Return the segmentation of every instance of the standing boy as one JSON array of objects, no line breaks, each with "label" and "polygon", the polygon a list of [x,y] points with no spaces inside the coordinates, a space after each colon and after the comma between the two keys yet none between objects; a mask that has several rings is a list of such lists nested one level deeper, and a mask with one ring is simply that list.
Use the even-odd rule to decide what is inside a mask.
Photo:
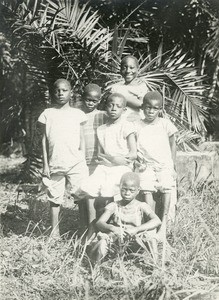
[{"label": "standing boy", "polygon": [[159,190],[162,196],[161,205],[161,209],[159,213],[162,223],[159,232],[161,237],[165,239],[167,217],[170,205],[171,191],[174,185],[176,152],[175,136],[177,129],[173,123],[169,119],[161,118],[158,116],[162,106],[163,100],[161,94],[158,92],[149,92],[144,96],[142,108],[145,116],[145,119],[140,122],[137,138],[138,159],[140,163],[138,169],[141,182],[141,189],[143,192],[145,201],[155,210],[155,202],[152,193]]},{"label": "standing boy", "polygon": [[47,182],[48,190],[48,196],[50,203],[50,208],[52,227],[52,236],[56,237],[60,237],[59,224],[59,218],[60,206],[63,202],[66,180],[71,186],[71,191],[73,194],[80,184],[82,179],[88,175],[88,171],[85,160],[84,151],[85,147],[84,145],[83,126],[87,119],[85,114],[80,110],[70,107],[69,102],[70,101],[72,92],[70,83],[64,79],[57,79],[53,86],[52,96],[55,103],[54,107],[46,109],[44,111],[40,116],[38,120],[41,124],[43,128],[42,149],[43,147],[43,179],[48,178]]},{"label": "standing boy", "polygon": [[[101,98],[101,88],[96,84],[88,84],[85,88],[82,97],[82,106],[81,108],[85,113],[87,117],[87,121],[84,126],[85,149],[85,153],[86,161],[89,171],[89,176],[93,173],[97,166],[98,152],[98,147],[97,128],[107,122],[107,115],[105,111],[101,111],[96,108],[100,102]],[[94,206],[94,199],[86,199],[86,207],[84,202],[82,201],[79,202],[79,207],[81,219],[84,219],[84,224],[85,226],[91,223],[96,217],[96,212]]]},{"label": "standing boy", "polygon": [[144,95],[148,92],[148,88],[145,82],[138,78],[139,64],[137,58],[131,55],[129,55],[124,57],[121,61],[120,72],[124,80],[124,82],[114,84],[111,88],[111,93],[119,93],[123,95],[126,99],[127,103],[127,109],[126,114],[127,120],[132,121],[136,121],[144,117],[143,116],[141,109],[142,104]]}]

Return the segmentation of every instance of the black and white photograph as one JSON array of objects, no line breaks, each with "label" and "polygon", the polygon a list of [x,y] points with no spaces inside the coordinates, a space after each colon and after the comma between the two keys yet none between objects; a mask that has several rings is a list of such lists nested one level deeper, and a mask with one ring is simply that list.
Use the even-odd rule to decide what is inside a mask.
[{"label": "black and white photograph", "polygon": [[1,270],[0,299],[5,300],[219,300],[219,73],[219,0],[0,0],[0,245]]}]

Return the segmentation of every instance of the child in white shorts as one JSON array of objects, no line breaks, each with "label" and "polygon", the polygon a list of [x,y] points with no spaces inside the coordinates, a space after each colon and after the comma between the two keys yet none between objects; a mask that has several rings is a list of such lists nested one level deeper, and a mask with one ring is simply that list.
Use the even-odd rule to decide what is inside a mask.
[{"label": "child in white shorts", "polygon": [[123,118],[122,116],[126,108],[126,100],[121,94],[115,93],[108,97],[106,105],[106,109],[108,116],[108,122],[105,124],[97,128],[97,133],[99,145],[98,156],[98,165],[93,174],[81,184],[81,190],[93,198],[102,197],[96,208],[99,212],[104,207],[106,203],[112,201],[114,196],[119,194],[119,185],[121,176],[126,172],[132,170],[133,166],[133,161],[136,159],[137,155],[134,125]]},{"label": "child in white shorts", "polygon": [[42,144],[43,152],[43,180],[48,188],[48,198],[50,201],[50,209],[52,225],[52,234],[55,238],[60,236],[59,227],[59,218],[60,206],[63,202],[65,188],[66,182],[70,184],[71,188],[71,193],[73,193],[77,190],[81,183],[82,179],[89,175],[85,160],[84,148],[83,125],[87,119],[85,114],[78,109],[70,107],[69,102],[71,98],[71,85],[66,79],[58,79],[53,86],[53,93],[52,95],[55,102],[55,106],[51,108],[45,109],[39,117],[38,121],[41,125],[43,132]]},{"label": "child in white shorts", "polygon": [[160,228],[158,231],[162,239],[165,238],[167,215],[169,210],[171,194],[171,191],[174,185],[175,177],[175,165],[176,151],[175,136],[177,129],[173,123],[169,119],[161,118],[158,116],[162,106],[162,95],[158,92],[149,92],[144,96],[142,108],[145,116],[144,120],[140,121],[137,136],[137,145],[138,159],[136,165],[135,171],[139,173],[141,184],[141,189],[143,192],[145,201],[155,210],[155,202],[152,193],[156,191],[160,191],[162,196],[160,216],[162,223]]}]

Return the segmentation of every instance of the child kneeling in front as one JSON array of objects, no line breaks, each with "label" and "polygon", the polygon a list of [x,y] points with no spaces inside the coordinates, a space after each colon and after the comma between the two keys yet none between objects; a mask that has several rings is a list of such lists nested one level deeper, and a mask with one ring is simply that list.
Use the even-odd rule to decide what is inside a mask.
[{"label": "child kneeling in front", "polygon": [[96,229],[100,231],[97,234],[97,241],[90,244],[90,249],[88,254],[94,262],[100,261],[102,259],[106,256],[110,247],[113,243],[120,242],[129,237],[137,243],[137,238],[140,238],[143,243],[145,242],[149,244],[153,257],[156,259],[157,251],[156,234],[153,229],[155,229],[162,224],[159,218],[147,203],[136,200],[136,197],[140,190],[140,180],[138,175],[132,172],[128,172],[123,175],[120,182],[120,188],[121,200],[110,203],[106,206],[104,212],[96,223]]}]

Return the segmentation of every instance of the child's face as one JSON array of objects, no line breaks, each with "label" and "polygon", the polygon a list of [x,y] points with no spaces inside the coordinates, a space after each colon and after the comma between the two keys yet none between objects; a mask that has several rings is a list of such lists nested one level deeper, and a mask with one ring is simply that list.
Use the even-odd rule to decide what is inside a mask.
[{"label": "child's face", "polygon": [[106,110],[108,115],[111,120],[115,120],[119,118],[125,110],[126,109],[124,103],[123,99],[122,99],[118,97],[113,97],[107,104]]},{"label": "child's face", "polygon": [[135,60],[131,58],[127,58],[123,63],[121,66],[121,75],[122,75],[124,79],[126,84],[129,84],[137,77],[138,73],[138,68],[137,64]]},{"label": "child's face", "polygon": [[139,192],[139,188],[133,180],[129,179],[127,179],[122,182],[120,186],[120,192],[123,200],[130,202],[134,199],[135,199]]},{"label": "child's face", "polygon": [[161,104],[159,100],[154,99],[150,99],[152,100],[148,100],[145,104],[144,103],[142,108],[145,116],[145,119],[150,122],[151,122],[157,118],[161,108]]},{"label": "child's face", "polygon": [[66,82],[62,81],[64,82],[60,82],[55,85],[53,94],[55,102],[58,104],[62,106],[69,102],[71,98],[71,89],[69,85]]},{"label": "child's face", "polygon": [[83,98],[84,103],[85,107],[88,112],[92,112],[96,108],[100,101],[100,96],[98,92],[94,90],[92,91],[90,91],[85,94]]}]

